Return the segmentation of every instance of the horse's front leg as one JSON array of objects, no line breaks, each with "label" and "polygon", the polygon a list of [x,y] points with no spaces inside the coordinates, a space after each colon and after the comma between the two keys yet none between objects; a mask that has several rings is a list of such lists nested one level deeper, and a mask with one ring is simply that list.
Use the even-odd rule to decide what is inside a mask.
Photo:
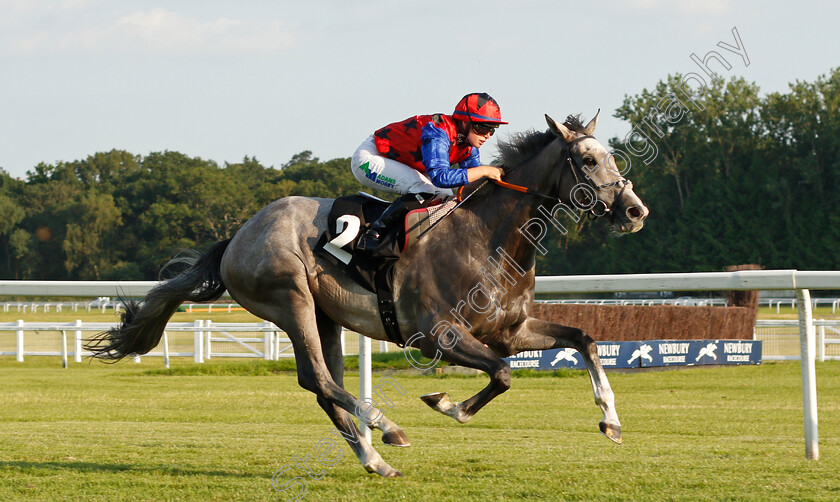
[{"label": "horse's front leg", "polygon": [[595,400],[603,412],[603,419],[600,423],[600,429],[608,438],[617,443],[621,443],[621,426],[615,409],[614,395],[605,372],[599,358],[595,341],[583,330],[552,323],[529,317],[515,333],[511,350],[516,353],[526,350],[542,350],[558,348],[574,348],[581,354],[585,362],[592,384]]},{"label": "horse's front leg", "polygon": [[455,364],[483,371],[489,375],[491,380],[487,386],[471,398],[461,402],[452,402],[446,392],[428,394],[420,397],[433,409],[453,418],[461,423],[465,423],[496,396],[510,389],[510,366],[485,345],[477,340],[468,332],[459,326],[448,323],[436,324],[430,336],[415,335],[406,346],[406,356],[412,362],[413,356],[408,349],[413,348],[419,349],[423,355],[436,361],[442,360]]}]

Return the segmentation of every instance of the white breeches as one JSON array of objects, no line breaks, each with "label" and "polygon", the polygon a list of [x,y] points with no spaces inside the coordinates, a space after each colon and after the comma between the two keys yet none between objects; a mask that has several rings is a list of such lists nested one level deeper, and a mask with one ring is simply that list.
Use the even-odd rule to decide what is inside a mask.
[{"label": "white breeches", "polygon": [[452,190],[435,186],[425,174],[397,161],[382,156],[378,152],[374,143],[373,134],[358,147],[351,160],[351,169],[354,176],[357,180],[368,188],[401,194],[414,193],[432,193],[436,195],[452,195]]}]

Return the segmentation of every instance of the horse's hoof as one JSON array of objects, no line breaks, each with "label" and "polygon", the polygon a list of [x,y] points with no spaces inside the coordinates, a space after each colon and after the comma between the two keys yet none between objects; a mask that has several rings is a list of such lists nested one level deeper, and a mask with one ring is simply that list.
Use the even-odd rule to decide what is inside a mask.
[{"label": "horse's hoof", "polygon": [[466,423],[472,417],[464,414],[460,408],[460,403],[452,403],[447,393],[443,392],[444,393],[434,393],[421,396],[421,399],[433,409],[456,420],[460,423]]},{"label": "horse's hoof", "polygon": [[393,431],[382,434],[382,441],[386,444],[392,446],[402,447],[406,447],[410,446],[410,442],[405,434],[402,430],[397,431]]},{"label": "horse's hoof", "polygon": [[393,468],[389,465],[383,461],[378,465],[364,465],[364,467],[369,473],[373,474],[377,474],[385,478],[394,478],[404,476],[401,472]]},{"label": "horse's hoof", "polygon": [[435,409],[440,411],[439,408],[439,403],[443,400],[449,401],[447,393],[443,392],[438,392],[424,395],[420,397],[426,404]]},{"label": "horse's hoof", "polygon": [[609,439],[618,444],[622,443],[621,433],[621,429],[620,425],[614,425],[608,424],[604,422],[600,422],[599,426],[602,433]]}]

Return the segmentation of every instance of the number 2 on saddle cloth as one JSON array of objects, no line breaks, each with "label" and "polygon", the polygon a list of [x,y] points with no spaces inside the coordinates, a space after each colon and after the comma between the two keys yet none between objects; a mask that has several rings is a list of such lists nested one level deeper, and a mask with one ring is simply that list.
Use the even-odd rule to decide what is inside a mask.
[{"label": "number 2 on saddle cloth", "polygon": [[386,201],[363,195],[336,198],[329,215],[327,228],[314,250],[332,263],[344,269],[346,273],[364,287],[377,295],[379,314],[388,339],[402,348],[406,344],[398,323],[393,294],[393,270],[401,252],[427,232],[440,220],[456,207],[457,202],[453,200],[442,202],[431,197],[418,196],[416,200],[407,199],[404,203],[408,214],[393,225],[380,234],[379,244],[373,252],[355,253],[354,247],[366,222],[375,221],[389,205]]},{"label": "number 2 on saddle cloth", "polygon": [[410,199],[406,203],[407,215],[381,234],[379,246],[371,253],[355,253],[355,245],[367,222],[375,221],[389,205],[387,201],[364,195],[352,195],[336,199],[329,214],[327,229],[322,235],[315,249],[319,254],[342,268],[361,285],[372,292],[377,292],[377,283],[383,279],[376,279],[378,273],[385,271],[390,275],[394,263],[399,259],[399,255],[436,221],[435,216],[454,205],[454,201],[443,204],[439,200],[429,197],[423,200]]}]

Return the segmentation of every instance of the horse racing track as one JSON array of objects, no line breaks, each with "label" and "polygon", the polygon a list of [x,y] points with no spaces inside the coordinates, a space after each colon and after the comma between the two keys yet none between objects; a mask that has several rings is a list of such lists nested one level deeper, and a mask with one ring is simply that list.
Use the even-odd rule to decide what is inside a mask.
[{"label": "horse racing track", "polygon": [[[311,394],[299,387],[294,373],[275,372],[269,363],[209,363],[199,368],[183,363],[167,373],[157,361],[108,365],[97,362],[74,364],[65,371],[54,358],[32,358],[21,364],[4,357],[0,364],[0,500],[288,500],[305,490],[303,500],[660,500],[768,500],[772,499],[837,500],[840,493],[840,362],[817,364],[821,460],[809,462],[804,455],[799,363],[773,363],[750,367],[724,367],[610,375],[624,432],[624,445],[615,445],[598,433],[599,410],[593,403],[587,374],[570,370],[553,376],[514,375],[512,387],[464,426],[430,409],[417,397],[430,392],[447,391],[456,399],[465,398],[487,383],[486,377],[440,377],[391,374],[407,394],[392,393],[388,416],[407,431],[410,448],[378,448],[388,462],[406,475],[392,480],[365,473],[345,442],[330,434],[333,428]],[[345,384],[355,390],[359,382],[351,373]],[[331,437],[337,439],[331,450],[324,450]]]}]

